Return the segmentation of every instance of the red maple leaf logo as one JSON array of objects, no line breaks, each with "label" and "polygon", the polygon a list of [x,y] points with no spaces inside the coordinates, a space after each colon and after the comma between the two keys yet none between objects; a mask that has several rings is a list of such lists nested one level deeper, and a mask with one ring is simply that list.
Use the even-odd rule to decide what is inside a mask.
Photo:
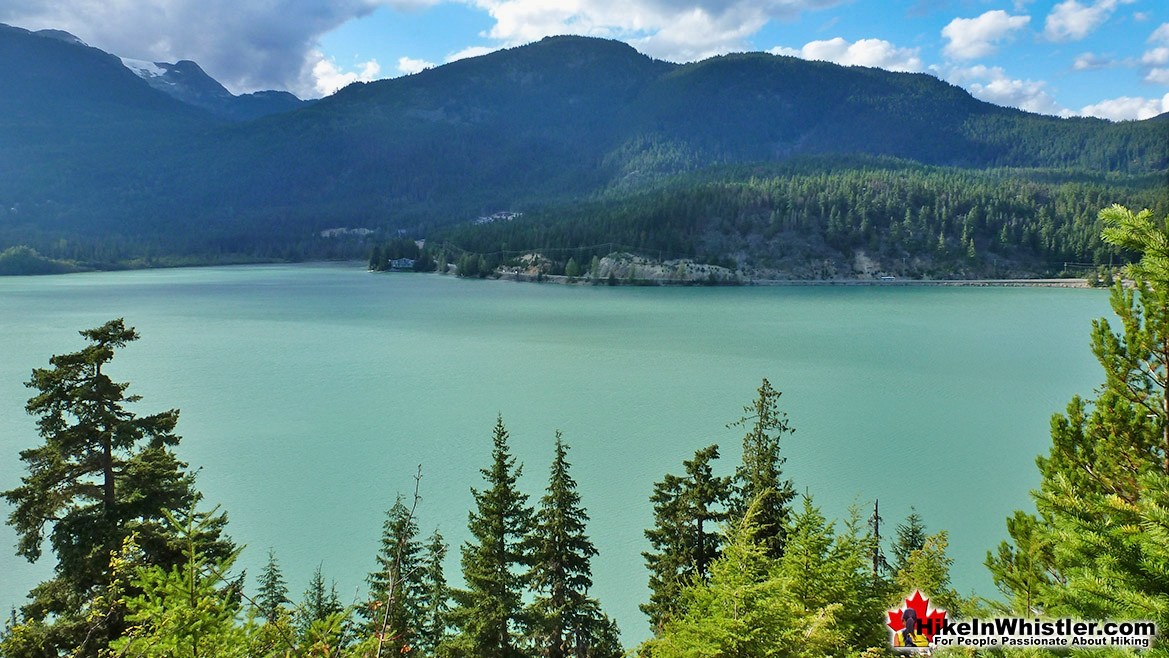
[{"label": "red maple leaf logo", "polygon": [[887,625],[894,633],[900,633],[905,627],[905,611],[911,609],[919,622],[920,633],[925,636],[928,641],[932,642],[935,633],[940,630],[947,614],[945,610],[930,607],[928,598],[923,597],[919,590],[915,590],[912,597],[905,599],[905,606],[894,610],[889,610]]}]

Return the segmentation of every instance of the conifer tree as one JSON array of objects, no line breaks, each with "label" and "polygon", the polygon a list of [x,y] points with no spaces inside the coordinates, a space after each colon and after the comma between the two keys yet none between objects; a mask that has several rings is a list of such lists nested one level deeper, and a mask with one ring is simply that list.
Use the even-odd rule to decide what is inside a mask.
[{"label": "conifer tree", "polygon": [[523,655],[520,646],[520,635],[523,629],[523,596],[527,581],[521,571],[532,562],[524,549],[524,540],[531,532],[534,517],[526,495],[519,491],[518,481],[523,469],[509,452],[507,431],[500,416],[493,431],[492,466],[481,470],[488,487],[481,491],[472,489],[477,509],[469,513],[468,528],[473,538],[462,546],[462,568],[466,589],[455,591],[456,608],[451,611],[452,620],[459,631],[451,649],[461,655],[488,658],[517,658]]},{"label": "conifer tree", "polygon": [[[37,634],[35,653],[27,654],[5,642],[0,651],[11,658],[69,653],[82,657],[93,656],[125,628],[120,614],[88,615],[88,606],[109,582],[109,562],[127,537],[135,533],[144,560],[165,569],[182,562],[183,556],[170,533],[165,514],[191,509],[199,499],[191,476],[172,451],[181,438],[174,432],[180,414],[176,409],[140,417],[126,408],[141,398],[127,394],[128,383],[113,381],[106,371],[116,352],[139,338],[138,333],[120,318],[80,333],[90,343],[80,351],[51,357],[49,368],[35,368],[27,386],[37,391],[25,408],[33,416],[44,445],[20,452],[29,470],[19,487],[2,493],[12,508],[8,521],[18,535],[17,554],[35,563],[41,556],[45,539],[58,560],[52,577],[33,589],[21,610],[20,635]],[[233,545],[221,535],[227,517],[219,514],[200,527],[209,560],[220,560],[231,554]]]},{"label": "conifer tree", "polygon": [[532,588],[538,593],[531,609],[539,654],[548,658],[564,658],[568,656],[586,656],[590,653],[591,628],[601,620],[595,618],[600,606],[587,595],[592,584],[590,560],[598,553],[585,533],[588,516],[580,501],[575,482],[569,473],[570,465],[566,458],[568,448],[557,430],[554,456],[548,487],[537,511],[534,532],[531,537],[532,567],[529,576]]},{"label": "conifer tree", "polygon": [[1140,261],[1127,269],[1133,285],[1114,284],[1110,303],[1121,324],[1116,330],[1103,318],[1092,323],[1091,350],[1105,371],[1104,383],[1092,402],[1074,396],[1065,413],[1053,417],[1051,426],[1052,446],[1049,454],[1036,460],[1043,480],[1034,493],[1037,515],[1016,515],[1008,526],[1012,541],[987,558],[996,582],[1016,606],[1040,607],[1045,613],[1100,618],[1143,619],[1169,624],[1169,525],[1169,398],[1165,395],[1169,379],[1169,219],[1155,222],[1148,210],[1136,214],[1117,205],[1101,211],[1105,241],[1140,254]]},{"label": "conifer tree", "polygon": [[226,578],[239,551],[213,562],[208,559],[201,543],[215,521],[215,514],[187,512],[182,518],[168,517],[172,529],[182,547],[183,562],[166,569],[158,565],[139,564],[134,582],[139,593],[128,598],[126,619],[130,624],[126,636],[111,642],[112,655],[140,658],[243,658],[248,655],[248,631],[238,623],[242,612],[238,591],[232,591],[239,585]]},{"label": "conifer tree", "polygon": [[387,513],[380,545],[376,558],[377,569],[368,575],[369,593],[366,603],[360,607],[359,613],[364,620],[360,630],[365,637],[380,637],[384,653],[396,656],[415,643],[421,621],[420,600],[422,596],[421,567],[421,547],[417,539],[418,528],[411,509],[406,507],[400,495]]},{"label": "conifer tree", "polygon": [[897,571],[903,568],[912,552],[923,548],[927,534],[926,528],[921,517],[912,506],[904,523],[898,525],[896,530],[897,534],[896,539],[890,548],[893,558],[893,569]]},{"label": "conifer tree", "polygon": [[654,506],[655,527],[644,532],[654,551],[643,553],[650,576],[650,602],[639,607],[650,619],[651,627],[658,628],[678,609],[681,591],[686,585],[703,581],[708,577],[710,563],[719,555],[721,543],[718,524],[727,519],[726,507],[731,495],[731,478],[723,476],[714,476],[711,462],[719,457],[718,445],[711,445],[696,452],[693,459],[684,462],[685,477],[667,474],[663,480],[655,484],[651,500]]},{"label": "conifer tree", "polygon": [[912,550],[893,576],[896,587],[896,597],[892,603],[900,603],[903,598],[917,589],[929,596],[932,606],[945,609],[953,616],[962,616],[963,601],[951,585],[950,572],[953,561],[947,554],[948,542],[948,533],[944,530],[934,534],[926,536],[920,549]]},{"label": "conifer tree", "polygon": [[326,590],[321,564],[318,565],[307,587],[297,611],[298,630],[303,644],[309,646],[322,643],[330,646],[339,639],[344,610],[340,603],[336,590],[336,583]]},{"label": "conifer tree", "polygon": [[292,603],[287,597],[287,586],[279,567],[274,550],[270,549],[268,553],[268,560],[259,578],[259,588],[256,600],[258,613],[268,621],[273,622],[281,618],[285,604]]},{"label": "conifer tree", "polygon": [[418,606],[421,620],[418,630],[416,645],[419,655],[426,656],[434,656],[438,647],[447,639],[451,592],[444,575],[443,564],[448,548],[437,528],[427,542],[421,559],[420,596]]},{"label": "conifer tree", "polygon": [[783,478],[782,469],[785,459],[781,455],[780,442],[783,435],[793,433],[786,415],[778,406],[781,393],[773,388],[767,379],[763,379],[755,401],[743,408],[744,416],[728,427],[748,427],[743,440],[742,463],[736,470],[735,479],[736,493],[732,505],[732,515],[741,517],[750,503],[758,500],[757,524],[760,534],[760,540],[773,558],[783,554],[784,535],[794,491],[791,481]]}]

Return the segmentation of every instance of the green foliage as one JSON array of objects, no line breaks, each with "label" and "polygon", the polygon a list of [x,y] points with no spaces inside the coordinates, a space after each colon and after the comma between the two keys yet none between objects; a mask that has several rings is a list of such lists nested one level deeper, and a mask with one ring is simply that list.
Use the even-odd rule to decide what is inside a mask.
[{"label": "green foliage", "polygon": [[416,646],[419,656],[434,656],[438,648],[448,637],[451,592],[443,571],[443,561],[448,549],[441,534],[436,529],[426,544],[421,563],[421,586],[419,605],[421,620],[417,635]]},{"label": "green foliage", "polygon": [[341,634],[341,622],[345,615],[345,611],[340,603],[334,582],[327,590],[321,565],[317,565],[296,612],[296,621],[301,640],[307,645],[321,644],[330,646],[338,642]]},{"label": "green foliage", "polygon": [[719,456],[717,444],[696,451],[693,459],[683,462],[684,476],[666,475],[663,480],[655,484],[651,498],[654,508],[655,526],[645,531],[653,551],[642,553],[650,573],[649,586],[651,590],[650,601],[639,608],[650,618],[651,627],[658,628],[676,612],[680,603],[680,592],[688,585],[705,581],[709,574],[710,565],[720,552],[721,540],[718,525],[729,517],[726,508],[731,496],[731,477],[714,476],[712,464]]},{"label": "green foliage", "polygon": [[519,491],[518,482],[522,470],[510,453],[507,431],[500,416],[493,431],[492,466],[481,470],[488,488],[481,490],[471,489],[477,507],[469,515],[468,527],[473,539],[463,544],[461,562],[466,589],[454,591],[456,606],[451,612],[451,620],[459,632],[448,644],[449,651],[465,657],[500,658],[518,658],[523,655],[520,645],[520,637],[523,630],[523,596],[528,580],[519,570],[533,564],[524,542],[533,529],[533,512],[527,502],[528,496]]},{"label": "green foliage", "polygon": [[1077,615],[1087,618],[1149,619],[1163,625],[1169,622],[1169,579],[1163,566],[1168,563],[1169,513],[1169,401],[1166,397],[1169,368],[1169,282],[1165,265],[1169,229],[1164,222],[1154,224],[1148,212],[1135,213],[1114,205],[1100,214],[1108,226],[1105,239],[1141,254],[1141,261],[1131,269],[1132,286],[1115,285],[1110,302],[1121,324],[1115,331],[1107,318],[1093,322],[1091,346],[1106,375],[1094,401],[1074,397],[1064,413],[1052,417],[1050,454],[1036,460],[1043,480],[1034,494],[1037,515],[1018,513],[1007,523],[1012,540],[987,558],[997,583],[1014,607],[1036,607],[1051,615]]},{"label": "green foliage", "polygon": [[187,512],[181,519],[167,514],[174,533],[182,546],[184,561],[167,569],[157,565],[140,564],[135,571],[133,586],[141,592],[126,601],[128,627],[124,636],[111,642],[110,649],[121,656],[148,658],[227,658],[248,656],[250,627],[239,625],[241,610],[238,592],[231,591],[239,585],[226,577],[239,551],[215,561],[208,560],[204,538],[215,529],[214,511],[210,513]]},{"label": "green foliage", "polygon": [[259,587],[257,599],[257,612],[269,622],[274,622],[280,619],[285,612],[285,605],[292,602],[287,598],[288,590],[279,567],[274,550],[269,549],[267,562],[259,578]]},{"label": "green foliage", "polygon": [[711,565],[709,581],[691,583],[683,589],[679,614],[666,621],[659,635],[642,646],[643,655],[675,657],[726,656],[758,657],[763,656],[804,657],[853,655],[885,644],[885,635],[879,622],[884,607],[879,586],[868,571],[867,558],[872,539],[859,534],[855,517],[845,533],[838,535],[806,496],[802,512],[795,515],[787,531],[788,549],[780,559],[769,556],[767,546],[758,539],[764,535],[754,520],[758,504],[750,504],[743,518],[729,529],[721,556]]},{"label": "green foliage", "polygon": [[[176,544],[166,517],[169,512],[190,509],[199,499],[191,477],[171,450],[180,440],[174,432],[179,413],[177,409],[140,417],[126,408],[140,397],[126,394],[129,384],[113,381],[104,370],[118,351],[139,336],[120,319],[80,333],[90,342],[82,351],[51,357],[49,368],[35,368],[27,386],[37,391],[25,407],[35,417],[43,445],[20,453],[29,470],[21,485],[2,494],[13,507],[8,520],[18,534],[17,552],[31,561],[39,560],[45,538],[58,561],[52,578],[36,586],[21,611],[22,623],[40,635],[41,647],[32,655],[9,649],[12,658],[77,649],[83,656],[94,656],[99,647],[121,634],[124,625],[120,612],[88,619],[93,597],[109,585],[109,559],[133,533],[145,561],[165,570],[183,561],[182,547]],[[226,517],[218,516],[199,526],[211,560],[225,559],[233,551],[230,542],[220,536]]]},{"label": "green foliage", "polygon": [[366,603],[360,607],[359,613],[364,620],[360,630],[364,637],[378,638],[383,651],[388,655],[403,653],[406,647],[415,646],[423,620],[422,600],[424,588],[422,567],[422,548],[417,540],[418,528],[411,508],[407,508],[400,495],[387,513],[380,545],[376,558],[378,569],[368,575],[369,592]]},{"label": "green foliage", "polygon": [[898,595],[902,600],[916,589],[928,594],[933,605],[945,609],[951,614],[958,616],[962,615],[963,601],[950,584],[950,571],[953,561],[946,553],[948,545],[948,533],[944,530],[935,534],[926,536],[921,548],[911,551],[902,565],[896,570],[893,579]]},{"label": "green foliage", "polygon": [[894,570],[900,570],[908,561],[911,554],[915,551],[923,549],[927,534],[925,525],[920,515],[912,506],[904,523],[898,525],[896,529],[896,539],[891,548]]},{"label": "green foliage", "polygon": [[554,458],[546,492],[536,513],[534,531],[530,538],[532,567],[528,576],[532,589],[538,594],[530,607],[533,640],[538,654],[547,658],[580,657],[594,655],[604,647],[594,647],[594,632],[612,623],[601,617],[599,604],[587,595],[591,584],[591,560],[598,552],[585,532],[588,516],[581,504],[575,481],[569,473],[570,464],[566,460],[568,448],[557,431]]},{"label": "green foliage", "polygon": [[756,400],[743,408],[744,416],[729,427],[747,427],[748,431],[743,440],[742,463],[736,470],[735,479],[736,492],[732,502],[732,515],[740,518],[753,500],[757,505],[755,523],[761,533],[757,540],[766,547],[770,556],[779,558],[783,553],[790,503],[795,496],[791,481],[783,478],[782,469],[785,459],[780,453],[780,441],[784,434],[794,433],[794,429],[789,426],[787,416],[778,406],[781,393],[773,388],[767,379],[763,379]]}]

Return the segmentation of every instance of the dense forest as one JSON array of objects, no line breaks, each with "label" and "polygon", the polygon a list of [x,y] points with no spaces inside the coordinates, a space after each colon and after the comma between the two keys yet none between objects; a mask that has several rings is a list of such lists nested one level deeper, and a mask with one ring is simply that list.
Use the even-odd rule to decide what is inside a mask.
[{"label": "dense forest", "polygon": [[948,535],[930,531],[914,511],[890,534],[876,506],[832,522],[784,474],[783,442],[795,429],[780,404],[781,394],[765,379],[732,426],[743,431],[741,462],[727,470],[719,465],[719,445],[705,446],[652,486],[653,526],[645,530],[649,596],[643,607],[654,636],[638,647],[621,647],[616,626],[590,592],[592,560],[599,555],[587,532],[589,516],[571,473],[568,442],[556,433],[544,492],[533,502],[501,416],[490,432],[491,452],[473,496],[458,578],[442,569],[447,546],[440,532],[422,533],[427,511],[420,503],[421,472],[387,510],[380,546],[372,547],[367,597],[356,605],[344,605],[318,568],[300,599],[291,599],[275,551],[254,583],[231,571],[240,550],[225,534],[226,513],[203,507],[190,469],[176,457],[178,410],[138,416],[125,406],[138,398],[102,371],[119,351],[140,336],[120,318],[81,333],[88,344],[78,352],[58,355],[32,373],[27,411],[35,417],[43,444],[20,453],[29,471],[19,486],[4,492],[19,539],[16,552],[29,560],[56,559],[53,577],[34,588],[0,635],[0,653],[8,658],[60,656],[388,656],[614,658],[629,650],[641,656],[891,656],[889,614],[917,589],[954,618],[1007,614],[1024,617],[1143,620],[1169,625],[1169,587],[1164,566],[1169,558],[1169,352],[1169,221],[1114,205],[1101,213],[1105,241],[1140,256],[1111,294],[1120,328],[1101,318],[1092,327],[1092,348],[1106,375],[1093,400],[1076,397],[1052,422],[1050,453],[1036,460],[1042,477],[1033,512],[1019,511],[1006,521],[1010,537],[985,561],[1003,595],[997,600],[961,597],[949,584]]},{"label": "dense forest", "polygon": [[539,209],[511,221],[453,227],[436,231],[429,242],[479,254],[493,265],[532,251],[547,256],[560,275],[570,258],[581,265],[620,250],[660,260],[688,259],[747,271],[751,277],[816,278],[892,275],[913,277],[960,278],[1069,274],[1077,276],[1103,265],[1120,264],[1128,254],[1101,241],[1097,210],[1112,199],[1162,214],[1169,211],[1169,200],[1162,176],[1091,175],[1042,170],[937,168],[896,161],[819,158],[784,164],[726,167],[678,177],[647,191],[608,195],[593,202]]}]

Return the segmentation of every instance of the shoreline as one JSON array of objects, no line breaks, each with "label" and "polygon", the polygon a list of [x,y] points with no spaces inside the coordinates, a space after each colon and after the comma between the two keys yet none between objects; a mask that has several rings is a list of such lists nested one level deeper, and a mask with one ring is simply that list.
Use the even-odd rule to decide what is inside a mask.
[{"label": "shoreline", "polygon": [[[748,279],[715,282],[662,279],[638,279],[631,281],[626,279],[606,280],[596,280],[586,277],[568,277],[561,275],[545,275],[539,276],[524,274],[509,273],[496,277],[486,277],[501,281],[559,285],[611,287],[714,287],[789,286],[796,287],[821,286],[924,287],[1019,287],[1093,289],[1085,279],[1064,278],[1008,279],[904,279],[888,280],[866,279]],[[458,276],[433,273],[442,276]]]}]

